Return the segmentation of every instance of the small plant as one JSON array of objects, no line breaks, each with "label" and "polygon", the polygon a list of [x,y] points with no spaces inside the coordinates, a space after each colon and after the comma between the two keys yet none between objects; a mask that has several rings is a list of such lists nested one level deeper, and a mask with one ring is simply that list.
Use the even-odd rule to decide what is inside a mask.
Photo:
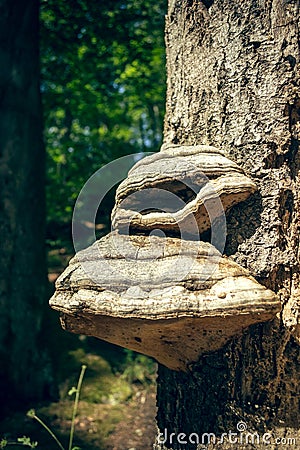
[{"label": "small plant", "polygon": [[52,431],[36,414],[34,409],[32,409],[27,412],[27,416],[32,419],[34,419],[41,424],[44,428],[51,436],[55,441],[61,450],[65,450],[63,446],[56,436]]},{"label": "small plant", "polygon": [[10,445],[17,446],[17,445],[21,446],[25,446],[31,448],[35,448],[38,446],[38,442],[31,442],[30,438],[25,436],[21,437],[23,438],[18,438],[16,442],[12,441],[9,441],[5,439],[2,439],[0,442],[0,447],[1,449],[6,447]]},{"label": "small plant", "polygon": [[[73,447],[73,443],[75,427],[75,421],[77,413],[79,401],[80,393],[82,385],[84,374],[86,370],[87,366],[82,364],[80,375],[78,380],[77,387],[73,387],[69,390],[68,395],[72,395],[75,394],[75,398],[73,407],[71,427],[70,431],[69,440],[68,450],[80,450],[80,447]],[[27,412],[27,416],[32,419],[35,419],[38,423],[42,425],[44,429],[48,432],[53,439],[61,450],[66,450],[65,448],[55,434],[45,423],[42,419],[37,416],[35,411],[36,410],[32,409]],[[16,442],[9,441],[3,438],[0,442],[0,449],[4,448],[10,445],[15,445],[25,446],[31,448],[36,448],[39,444],[36,442],[31,442],[30,438],[23,436],[22,438],[18,438]]]},{"label": "small plant", "polygon": [[68,393],[69,395],[73,395],[75,392],[75,398],[72,417],[71,427],[69,441],[69,445],[68,450],[78,450],[78,447],[73,448],[72,445],[73,445],[73,441],[75,426],[75,420],[77,412],[79,400],[80,393],[82,385],[82,383],[85,371],[87,367],[86,365],[82,365],[81,372],[79,378],[78,383],[76,388],[73,387]]}]

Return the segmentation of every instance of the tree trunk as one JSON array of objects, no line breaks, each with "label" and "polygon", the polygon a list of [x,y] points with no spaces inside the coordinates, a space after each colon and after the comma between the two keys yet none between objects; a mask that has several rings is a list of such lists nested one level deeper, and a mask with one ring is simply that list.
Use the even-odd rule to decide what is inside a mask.
[{"label": "tree trunk", "polygon": [[1,239],[0,268],[1,275],[0,294],[0,355],[1,363],[0,374],[1,386],[0,403],[4,406],[4,401],[15,396],[24,400],[41,398],[47,394],[51,380],[49,363],[43,343],[41,326],[43,305],[45,305],[46,270],[44,230],[45,211],[44,192],[44,150],[42,139],[41,105],[39,87],[38,20],[39,0],[2,0],[0,4],[0,36],[1,44],[0,63],[1,67],[0,80],[0,165],[1,176],[0,221]]},{"label": "tree trunk", "polygon": [[224,437],[227,443],[217,443],[198,448],[243,449],[267,447],[261,436],[270,430],[269,448],[287,448],[284,439],[296,439],[289,444],[300,449],[299,377],[300,373],[299,354],[299,216],[299,116],[300,112],[299,87],[299,0],[253,0],[247,3],[233,0],[170,0],[166,26],[168,80],[165,142],[184,144],[207,144],[223,148],[259,186],[258,194],[232,209],[227,220],[228,235],[225,253],[250,271],[257,280],[276,292],[282,301],[282,313],[274,322],[253,326],[227,344],[222,350],[202,356],[189,373],[175,372],[160,366],[158,380],[158,426],[162,434],[155,448],[196,449],[197,436],[206,445],[209,438],[202,433],[213,433],[219,438],[224,433],[239,433],[243,427],[259,434],[260,439],[238,435],[239,443],[232,438]]}]

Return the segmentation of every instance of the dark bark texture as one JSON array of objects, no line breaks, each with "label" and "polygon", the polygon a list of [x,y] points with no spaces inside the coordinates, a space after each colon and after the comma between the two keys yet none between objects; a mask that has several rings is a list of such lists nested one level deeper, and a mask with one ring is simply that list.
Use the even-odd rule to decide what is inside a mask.
[{"label": "dark bark texture", "polygon": [[[254,326],[235,338],[220,351],[201,357],[188,374],[172,371],[160,366],[158,380],[158,425],[161,431],[167,429],[169,433],[214,433],[218,436],[231,430],[235,432],[238,421],[244,421],[248,429],[262,433],[268,430],[276,437],[289,435],[297,440],[293,448],[300,448],[299,378],[300,374],[299,319],[300,300],[299,295],[299,134],[300,130],[299,65],[299,0],[252,0],[245,2],[234,0],[197,1],[193,0],[174,0],[169,2],[169,10],[166,19],[166,37],[168,78],[167,107],[165,123],[165,142],[184,144],[208,144],[225,149],[231,159],[235,160],[259,186],[259,191],[248,200],[232,209],[227,219],[228,235],[225,253],[250,271],[254,277],[279,295],[282,302],[282,313],[274,322]],[[267,447],[257,442],[253,444],[223,444],[198,448],[246,449]],[[173,437],[173,443],[165,442],[165,448],[180,449],[196,449],[194,443],[181,444]],[[268,448],[287,448],[282,444],[272,441]]]},{"label": "dark bark texture", "polygon": [[44,151],[42,139],[41,106],[39,88],[38,21],[39,0],[1,0],[0,5],[0,180],[1,185],[0,214],[1,251],[0,256],[0,359],[1,403],[4,407],[4,400],[17,396],[20,399],[42,398],[48,391],[50,376],[49,362],[43,345],[41,333],[42,307],[45,303],[46,271],[44,236],[45,207],[44,202]]}]

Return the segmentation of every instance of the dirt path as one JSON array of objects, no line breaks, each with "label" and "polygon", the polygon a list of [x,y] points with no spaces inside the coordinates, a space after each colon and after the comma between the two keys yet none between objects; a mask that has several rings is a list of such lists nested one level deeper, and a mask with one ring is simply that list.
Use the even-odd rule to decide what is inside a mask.
[{"label": "dirt path", "polygon": [[119,423],[114,431],[109,438],[107,450],[152,450],[156,434],[155,416],[156,414],[156,395],[154,390],[147,392],[139,392],[136,397],[135,407],[131,407],[126,413],[126,418]]}]

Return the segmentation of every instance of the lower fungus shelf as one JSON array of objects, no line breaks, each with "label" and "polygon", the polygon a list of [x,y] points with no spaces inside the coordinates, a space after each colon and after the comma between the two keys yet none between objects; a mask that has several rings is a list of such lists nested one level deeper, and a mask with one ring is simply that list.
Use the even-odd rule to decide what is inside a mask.
[{"label": "lower fungus shelf", "polygon": [[272,319],[280,309],[280,303],[275,293],[267,289],[250,276],[249,272],[228,258],[223,256],[208,242],[188,241],[176,238],[153,236],[127,236],[113,232],[99,240],[89,248],[78,253],[71,261],[69,266],[56,282],[56,291],[50,302],[51,307],[62,313],[62,325],[68,331],[93,336],[153,357],[162,364],[174,370],[184,370],[202,354],[220,349],[232,337],[239,334],[250,325]]}]

